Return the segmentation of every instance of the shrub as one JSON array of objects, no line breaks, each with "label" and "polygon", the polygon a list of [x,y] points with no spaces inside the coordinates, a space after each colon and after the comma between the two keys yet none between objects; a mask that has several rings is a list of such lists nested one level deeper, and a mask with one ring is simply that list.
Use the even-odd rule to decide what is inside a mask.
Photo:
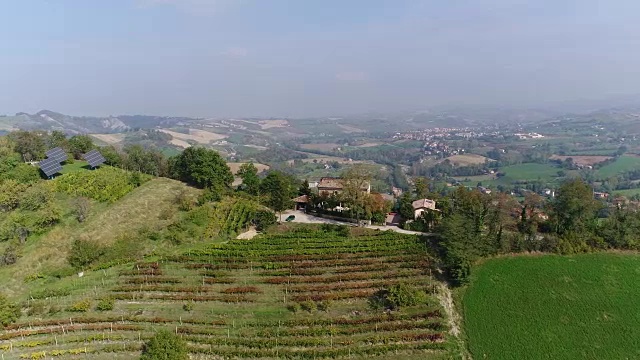
[{"label": "shrub", "polygon": [[36,315],[40,315],[45,313],[45,304],[41,302],[35,301],[33,301],[27,311],[27,315],[30,316]]},{"label": "shrub", "polygon": [[76,269],[81,270],[95,261],[104,254],[105,250],[104,248],[95,242],[84,240],[77,239],[72,243],[72,247],[68,259],[69,264]]},{"label": "shrub", "polygon": [[400,307],[413,306],[423,304],[427,301],[427,296],[424,291],[404,283],[401,283],[390,286],[388,289],[384,289],[377,292],[370,298],[369,303],[372,308],[383,308],[396,309]]},{"label": "shrub", "polygon": [[20,308],[15,304],[11,302],[2,295],[0,295],[0,325],[3,327],[8,325],[17,321],[21,314]]},{"label": "shrub", "polygon": [[320,311],[328,312],[330,307],[331,307],[332,303],[330,300],[324,300],[326,301],[321,301],[317,303],[317,309]]},{"label": "shrub", "polygon": [[189,312],[193,311],[194,305],[192,302],[189,302],[184,304],[183,305],[183,310]]},{"label": "shrub", "polygon": [[175,198],[175,202],[178,206],[179,210],[184,211],[189,211],[193,208],[194,204],[194,200],[193,198],[186,189],[183,189],[182,191],[177,194]]},{"label": "shrub", "polygon": [[17,262],[18,256],[17,256],[15,248],[12,246],[8,246],[10,247],[7,247],[2,255],[0,255],[0,266],[12,265],[13,264]]},{"label": "shrub", "polygon": [[110,311],[114,309],[115,302],[113,298],[104,298],[98,302],[97,307],[96,305],[96,310],[101,311]]},{"label": "shrub", "polygon": [[272,211],[268,210],[257,210],[253,221],[256,227],[256,230],[261,231],[271,226],[276,224],[277,220],[275,215]]},{"label": "shrub", "polygon": [[69,307],[68,306],[67,311],[74,312],[84,312],[88,311],[91,307],[91,303],[90,300],[82,300],[77,302],[76,302]]},{"label": "shrub", "polygon": [[53,192],[48,188],[49,186],[37,184],[28,188],[21,196],[19,206],[21,209],[35,211],[48,206],[49,203],[53,201]]},{"label": "shrub", "polygon": [[300,305],[303,310],[310,312],[317,310],[317,306],[316,303],[311,300],[304,300]]},{"label": "shrub", "polygon": [[164,329],[161,330],[143,346],[142,354],[139,360],[189,360],[187,345],[185,341],[176,335]]},{"label": "shrub", "polygon": [[293,313],[296,313],[300,311],[301,309],[301,307],[299,303],[292,303],[287,306],[287,309]]},{"label": "shrub", "polygon": [[28,187],[27,185],[21,184],[16,181],[12,180],[5,180],[0,182],[0,211],[9,211],[17,208],[20,202],[20,196]]},{"label": "shrub", "polygon": [[90,210],[91,204],[88,198],[80,196],[73,200],[72,210],[74,215],[78,222],[84,222],[88,215]]}]

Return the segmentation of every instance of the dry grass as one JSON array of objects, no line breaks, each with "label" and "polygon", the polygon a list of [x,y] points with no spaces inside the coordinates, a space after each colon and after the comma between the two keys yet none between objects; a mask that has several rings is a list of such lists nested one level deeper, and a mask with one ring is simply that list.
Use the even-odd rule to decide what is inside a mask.
[{"label": "dry grass", "polygon": [[[351,160],[347,158],[343,158],[331,156],[319,156],[311,158],[302,159],[303,162],[308,163],[313,162],[322,163],[337,162],[341,164],[374,164],[374,162],[372,161]],[[293,166],[294,160],[289,160],[288,163]]]},{"label": "dry grass", "polygon": [[[227,164],[231,170],[232,174],[236,174],[242,165],[246,163],[242,162],[229,162]],[[270,167],[268,165],[257,163],[253,163],[256,168],[257,168],[259,173],[265,171],[269,170]]]},{"label": "dry grass", "polygon": [[300,147],[304,149],[311,150],[330,151],[340,146],[341,145],[339,145],[335,143],[320,143],[316,144],[301,144]]},{"label": "dry grass", "polygon": [[588,155],[568,156],[554,155],[549,158],[552,160],[558,160],[563,161],[569,158],[573,159],[574,163],[581,166],[592,166],[598,163],[604,162],[612,157],[606,156]]},{"label": "dry grass", "polygon": [[179,139],[174,138],[170,140],[170,142],[171,144],[185,149],[191,146],[192,145],[187,142]]},{"label": "dry grass", "polygon": [[125,137],[125,134],[89,134],[90,136],[108,144],[113,145],[113,144],[117,144],[123,141]]},{"label": "dry grass", "polygon": [[197,142],[201,144],[208,144],[214,141],[220,140],[226,138],[226,135],[219,134],[203,130],[193,129],[189,129],[189,134],[186,134],[170,130],[164,129],[159,130],[172,136],[176,140],[181,140],[185,141],[190,140]]},{"label": "dry grass", "polygon": [[378,146],[384,144],[380,142],[369,142],[357,146],[357,147],[364,148],[369,147],[373,147]]},{"label": "dry grass", "polygon": [[[79,224],[74,220],[54,228],[50,232],[38,239],[30,239],[21,251],[21,257],[15,266],[0,268],[0,279],[7,279],[6,290],[8,294],[19,292],[25,285],[23,279],[30,274],[63,267],[66,262],[67,255],[73,241],[78,238],[92,240],[104,244],[111,244],[120,236],[127,234],[136,234],[140,229],[147,228],[153,229],[165,227],[173,221],[177,211],[177,205],[174,200],[177,194],[184,190],[189,191],[195,196],[200,190],[188,187],[180,182],[164,178],[157,178],[146,183],[114,204],[109,206],[104,204],[94,204],[92,212],[86,222]],[[174,217],[165,217],[172,213]]]},{"label": "dry grass", "polygon": [[487,159],[491,161],[492,160],[483,156],[474,154],[466,154],[462,155],[454,155],[447,158],[441,161],[448,160],[453,164],[459,166],[465,166],[483,164]]},{"label": "dry grass", "polygon": [[340,124],[337,125],[345,131],[343,132],[350,133],[362,133],[366,132],[366,130],[360,129],[352,126]]},{"label": "dry grass", "polygon": [[258,122],[262,129],[279,128],[285,127],[289,126],[289,122],[286,120],[263,120]]}]

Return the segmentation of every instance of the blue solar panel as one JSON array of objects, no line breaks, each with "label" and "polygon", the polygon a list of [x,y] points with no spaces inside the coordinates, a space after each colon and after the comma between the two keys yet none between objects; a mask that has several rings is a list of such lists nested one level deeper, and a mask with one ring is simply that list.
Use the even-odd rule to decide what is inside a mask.
[{"label": "blue solar panel", "polygon": [[100,165],[104,163],[106,160],[99,151],[94,149],[83,155],[83,158],[88,162],[91,167],[95,167]]},{"label": "blue solar panel", "polygon": [[47,177],[51,177],[63,169],[61,165],[57,160],[52,158],[42,160],[39,164],[40,168]]},{"label": "blue solar panel", "polygon": [[58,147],[57,147],[47,151],[46,154],[47,158],[48,158],[54,159],[59,162],[63,162],[67,160],[68,157],[66,153],[62,148]]}]

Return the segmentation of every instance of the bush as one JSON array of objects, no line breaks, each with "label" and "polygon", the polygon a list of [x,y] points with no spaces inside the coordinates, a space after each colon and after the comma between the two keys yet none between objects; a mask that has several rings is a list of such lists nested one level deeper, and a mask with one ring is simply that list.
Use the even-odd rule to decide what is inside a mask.
[{"label": "bush", "polygon": [[8,246],[10,247],[7,247],[2,255],[0,255],[0,266],[4,266],[11,265],[16,263],[18,258],[15,248],[12,246]]},{"label": "bush", "polygon": [[157,334],[146,343],[144,344],[140,360],[189,360],[187,345],[185,341],[176,335],[166,330],[160,330]]},{"label": "bush", "polygon": [[189,312],[193,311],[194,305],[192,302],[190,302],[188,303],[183,304],[183,310]]},{"label": "bush", "polygon": [[90,208],[91,208],[91,204],[88,198],[84,197],[78,197],[73,200],[72,210],[74,215],[78,222],[82,223],[86,219],[89,214]]},{"label": "bush", "polygon": [[28,188],[22,195],[20,199],[19,208],[26,210],[35,211],[48,206],[53,200],[53,192],[47,186],[38,184]]},{"label": "bush", "polygon": [[83,300],[76,302],[69,307],[68,306],[67,311],[72,312],[86,312],[91,308],[91,304],[90,300]]},{"label": "bush", "polygon": [[99,311],[110,311],[114,309],[115,302],[113,298],[106,298],[101,300],[100,300],[96,306],[96,310]]},{"label": "bush", "polygon": [[187,190],[183,189],[180,193],[177,194],[175,198],[175,202],[178,206],[179,210],[184,211],[189,211],[193,208],[194,204],[194,200]]},{"label": "bush", "polygon": [[269,210],[257,210],[253,221],[258,231],[262,231],[273,225],[275,225],[277,221],[275,214]]},{"label": "bush", "polygon": [[398,283],[400,284],[393,285],[388,289],[379,290],[369,299],[369,303],[372,308],[380,308],[395,309],[407,306],[413,306],[426,303],[427,297],[425,291],[404,283]]},{"label": "bush", "polygon": [[45,303],[33,301],[27,311],[27,315],[29,316],[40,315],[45,313]]},{"label": "bush", "polygon": [[328,312],[332,304],[330,300],[326,300],[317,303],[317,309],[320,311]]},{"label": "bush", "polygon": [[11,302],[2,295],[0,295],[0,326],[4,327],[9,325],[17,321],[21,314],[20,308],[15,304]]},{"label": "bush", "polygon": [[14,180],[5,180],[0,182],[0,211],[9,211],[17,208],[20,202],[20,196],[29,186],[21,184]]},{"label": "bush", "polygon": [[292,303],[287,306],[287,309],[293,313],[296,313],[300,311],[301,309],[301,307],[299,303]]},{"label": "bush", "polygon": [[72,244],[71,250],[67,260],[71,266],[72,266],[76,269],[80,270],[86,267],[95,261],[99,258],[105,253],[105,249],[97,243],[91,241],[76,239]]},{"label": "bush", "polygon": [[316,303],[311,300],[304,300],[300,305],[303,311],[304,310],[310,312],[316,311],[317,310],[317,306]]}]

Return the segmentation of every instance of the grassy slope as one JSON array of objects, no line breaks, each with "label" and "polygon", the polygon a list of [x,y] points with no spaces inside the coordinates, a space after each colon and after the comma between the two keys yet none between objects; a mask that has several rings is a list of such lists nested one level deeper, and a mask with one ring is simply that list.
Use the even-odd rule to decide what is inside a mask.
[{"label": "grassy slope", "polygon": [[176,214],[177,206],[174,202],[175,195],[184,189],[195,192],[198,190],[187,187],[183,183],[164,178],[156,178],[144,184],[114,204],[110,205],[94,203],[89,217],[85,223],[81,224],[74,220],[69,219],[41,237],[30,239],[21,250],[21,257],[16,265],[8,267],[0,267],[0,279],[8,279],[4,288],[4,293],[12,297],[21,295],[27,289],[23,279],[29,275],[58,268],[65,266],[67,254],[73,240],[79,238],[95,240],[104,244],[112,243],[117,237],[128,233],[133,234],[143,228],[152,228],[167,226],[173,219],[173,215],[164,220],[160,220],[161,214]]},{"label": "grassy slope", "polygon": [[[419,320],[380,320],[373,323],[346,325],[285,325],[284,321],[331,320],[358,319],[383,315],[381,310],[369,310],[366,298],[351,298],[333,301],[329,311],[291,313],[286,307],[299,292],[285,292],[286,284],[271,284],[268,279],[289,274],[289,268],[305,271],[318,271],[305,276],[293,276],[293,279],[323,277],[346,277],[350,274],[362,275],[361,265],[353,264],[354,258],[372,243],[378,244],[367,250],[375,252],[365,257],[371,274],[389,274],[374,281],[380,285],[362,291],[374,291],[385,283],[400,280],[392,275],[403,271],[402,280],[428,285],[432,280],[421,270],[422,246],[414,237],[370,231],[358,238],[347,239],[331,234],[302,235],[287,234],[255,238],[250,241],[231,241],[223,246],[201,247],[201,252],[187,251],[181,260],[165,260],[160,264],[161,277],[179,278],[179,284],[159,284],[175,290],[153,291],[154,283],[133,285],[133,291],[127,292],[122,288],[131,287],[130,280],[139,277],[132,265],[88,272],[81,279],[74,276],[57,281],[57,286],[72,288],[72,295],[39,302],[46,310],[35,315],[25,316],[19,321],[26,326],[34,321],[56,319],[68,329],[71,321],[84,327],[84,332],[57,334],[58,346],[50,342],[52,335],[47,332],[14,339],[14,351],[4,351],[5,358],[10,359],[44,350],[50,352],[54,349],[86,347],[100,352],[89,356],[98,359],[114,358],[137,359],[140,341],[150,337],[154,329],[166,327],[187,337],[191,347],[215,352],[258,351],[263,348],[288,352],[307,351],[307,358],[313,358],[312,351],[324,352],[343,349],[341,358],[364,359],[451,359],[447,344],[441,344],[440,349],[421,350],[415,346],[422,344],[430,348],[430,341],[390,341],[400,348],[390,356],[349,355],[343,351],[350,348],[355,352],[386,345],[379,340],[410,334],[422,335],[437,332],[419,324],[445,321],[440,316]],[[214,300],[195,302],[191,311],[183,310],[184,300],[171,300],[170,295],[221,296],[223,290],[237,286],[257,286],[261,294],[248,294],[248,302],[230,303]],[[95,307],[96,300],[109,295],[126,296],[117,302],[114,311],[79,313],[64,312],[50,315],[46,309],[53,306],[62,309],[81,299],[90,299]],[[82,324],[82,318],[114,318],[126,320],[114,324],[135,327],[114,332],[89,330],[90,323]],[[439,309],[438,301],[430,295],[428,304],[401,309],[396,315],[405,316]],[[288,261],[277,257],[304,253],[333,254],[315,259],[313,255],[307,255],[308,261]],[[360,281],[336,280],[330,283],[321,283],[316,286],[334,285],[347,287]],[[215,283],[203,285],[203,273],[208,280],[217,278],[230,279],[230,284]],[[187,265],[206,263],[222,266],[213,271]],[[199,292],[191,294],[178,289],[187,287],[200,287]],[[104,347],[115,347],[116,354],[105,354]],[[387,256],[379,253],[391,242]],[[206,321],[203,325],[189,324],[191,320]],[[326,264],[335,259],[342,259],[340,264]],[[91,339],[77,342],[77,336]],[[399,267],[414,263],[416,268]],[[271,251],[275,257],[260,254]],[[123,350],[124,345],[132,345],[130,350]],[[103,342],[104,335],[113,342]],[[267,264],[276,270],[265,270]],[[51,329],[61,329],[56,323]],[[405,261],[395,258],[408,256]],[[167,298],[152,299],[159,295]],[[153,275],[142,277],[153,279]],[[298,287],[305,284],[291,284]]]},{"label": "grassy slope", "polygon": [[472,284],[463,296],[465,327],[471,351],[475,359],[628,359],[640,357],[640,308],[637,301],[640,296],[640,255],[600,254],[565,256],[514,257],[490,260],[477,268]]},{"label": "grassy slope", "polygon": [[597,178],[606,178],[614,176],[620,173],[625,171],[632,170],[640,168],[640,157],[630,156],[620,156],[614,163],[604,166],[597,171]]}]

